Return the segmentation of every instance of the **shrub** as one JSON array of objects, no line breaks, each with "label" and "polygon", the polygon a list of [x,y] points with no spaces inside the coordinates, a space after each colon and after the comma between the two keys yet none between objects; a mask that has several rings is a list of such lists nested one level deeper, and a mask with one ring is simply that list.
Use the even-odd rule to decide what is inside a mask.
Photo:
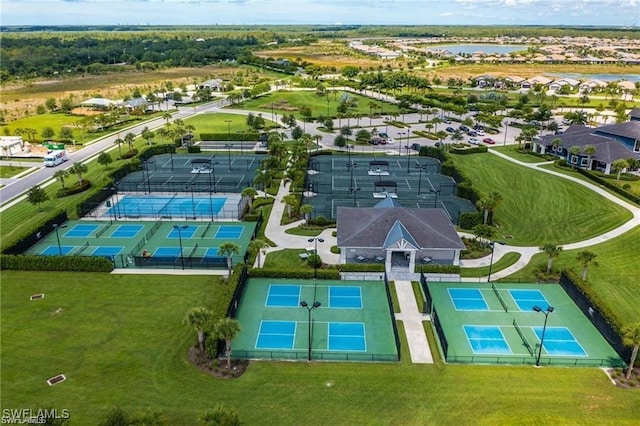
[{"label": "shrub", "polygon": [[105,257],[82,256],[46,256],[24,255],[6,255],[4,254],[0,256],[0,269],[5,270],[49,271],[65,271],[88,272],[111,272],[114,268],[113,262]]},{"label": "shrub", "polygon": [[331,245],[330,252],[336,254],[340,254],[340,248],[336,245],[332,246]]},{"label": "shrub", "polygon": [[460,272],[460,266],[454,265],[421,265],[416,267],[416,272],[431,273],[438,273],[459,274]]},{"label": "shrub", "polygon": [[483,223],[483,214],[480,212],[464,212],[460,214],[458,226],[464,229],[468,229],[469,230],[474,228],[475,226]]},{"label": "shrub", "polygon": [[87,190],[91,187],[91,182],[83,178],[81,186],[77,183],[72,186],[64,188],[59,189],[56,194],[56,198],[61,198],[79,193],[83,192]]},{"label": "shrub", "polygon": [[371,264],[361,263],[351,263],[345,264],[337,265],[338,270],[342,272],[385,272],[385,265],[376,263]]},{"label": "shrub", "polygon": [[314,253],[314,254],[309,255],[307,259],[307,263],[310,267],[314,268],[318,268],[322,266],[322,261],[319,255],[318,255]]},{"label": "shrub", "polygon": [[257,142],[260,136],[257,132],[255,133],[200,133],[200,140],[205,141],[242,141]]},{"label": "shrub", "polygon": [[196,145],[191,145],[187,147],[187,152],[190,153],[200,153],[201,151],[201,147]]},{"label": "shrub", "polygon": [[133,149],[123,154],[121,157],[122,160],[131,158],[137,155],[138,154],[138,150],[137,149]]},{"label": "shrub", "polygon": [[450,152],[454,154],[465,155],[480,153],[484,153],[488,152],[488,148],[485,146],[477,146],[469,148],[458,148],[454,146],[456,145],[452,145]]},{"label": "shrub", "polygon": [[[256,269],[250,269],[248,274],[252,277],[273,278],[291,278],[312,279],[314,276],[314,270],[310,269],[290,269],[268,268],[260,268]],[[317,275],[319,279],[340,279],[339,271],[336,269],[317,269]]]}]

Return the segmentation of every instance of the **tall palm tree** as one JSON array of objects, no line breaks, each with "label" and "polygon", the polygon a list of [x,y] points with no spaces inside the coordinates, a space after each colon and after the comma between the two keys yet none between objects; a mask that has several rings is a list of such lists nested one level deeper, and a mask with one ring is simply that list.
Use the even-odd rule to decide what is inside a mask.
[{"label": "tall palm tree", "polygon": [[256,189],[252,187],[247,187],[242,190],[242,196],[244,196],[248,198],[249,208],[250,213],[254,212],[253,211],[253,206],[252,208],[253,201],[258,193]]},{"label": "tall palm tree", "polygon": [[596,254],[587,250],[585,250],[577,253],[576,259],[580,262],[582,267],[581,276],[583,280],[586,280],[587,275],[587,271],[589,264],[593,263],[596,267],[599,263],[595,262]]},{"label": "tall palm tree", "polygon": [[151,140],[154,136],[154,132],[150,131],[148,127],[144,127],[141,132],[141,136],[145,139],[147,140],[149,147],[151,144]]},{"label": "tall palm tree", "polygon": [[206,308],[202,307],[194,307],[189,310],[186,315],[183,321],[183,324],[191,326],[195,328],[197,332],[198,338],[198,342],[200,350],[203,351],[205,350],[204,345],[204,334],[205,330],[210,324],[213,318],[213,313]]},{"label": "tall palm tree", "polygon": [[551,142],[551,144],[555,151],[557,152],[559,147],[560,147],[562,143],[562,139],[558,138],[554,138]]},{"label": "tall palm tree", "polygon": [[298,197],[294,194],[288,194],[283,197],[282,202],[286,204],[287,209],[287,213],[289,220],[291,217],[292,211],[298,203]]},{"label": "tall palm tree", "polygon": [[623,344],[626,346],[633,347],[628,369],[627,368],[625,379],[629,380],[637,357],[640,346],[640,322],[629,325],[623,331]]},{"label": "tall palm tree", "polygon": [[232,350],[231,346],[231,342],[237,335],[241,330],[240,324],[235,319],[226,317],[221,319],[215,324],[214,328],[214,332],[217,336],[217,337],[225,340],[225,354],[227,358],[227,368],[230,369],[231,367],[230,359]]},{"label": "tall palm tree", "polygon": [[78,185],[81,186],[83,181],[82,176],[84,172],[85,174],[88,170],[88,166],[85,164],[79,162],[75,162],[69,169],[69,173],[75,173],[78,179]]},{"label": "tall palm tree", "polygon": [[127,143],[129,147],[129,151],[131,151],[133,148],[133,142],[135,138],[135,134],[131,132],[129,132],[125,135],[124,139],[126,143]]},{"label": "tall palm tree", "polygon": [[314,209],[312,205],[310,204],[305,204],[301,206],[299,210],[304,216],[305,220],[305,224],[308,223],[309,219],[309,214],[313,212]]},{"label": "tall palm tree", "polygon": [[119,153],[119,157],[122,157],[121,151],[121,147],[122,145],[125,141],[119,137],[115,139],[114,143],[118,145]]},{"label": "tall palm tree", "polygon": [[165,120],[166,124],[168,124],[172,116],[172,114],[171,113],[167,111],[162,114],[162,118]]},{"label": "tall palm tree", "polygon": [[592,161],[591,157],[597,152],[597,148],[595,146],[589,145],[584,148],[585,155],[586,153],[588,157],[588,170],[592,170]]},{"label": "tall palm tree", "polygon": [[256,253],[258,267],[259,266],[260,268],[261,264],[261,257],[262,251],[269,247],[265,240],[257,238],[249,242],[248,249],[251,251]]},{"label": "tall palm tree", "polygon": [[219,254],[226,257],[228,270],[228,276],[231,277],[232,267],[232,256],[239,253],[239,246],[231,242],[225,242],[220,245],[218,250]]},{"label": "tall palm tree", "polygon": [[617,183],[619,183],[621,175],[622,172],[629,167],[629,162],[625,159],[618,159],[613,162],[611,166],[611,170],[617,173]]},{"label": "tall palm tree", "polygon": [[562,247],[552,243],[548,243],[539,248],[547,255],[547,275],[551,272],[553,261],[554,258],[559,256],[562,250]]},{"label": "tall palm tree", "polygon": [[53,177],[59,181],[63,190],[65,187],[65,180],[69,173],[67,170],[57,170],[53,175]]}]

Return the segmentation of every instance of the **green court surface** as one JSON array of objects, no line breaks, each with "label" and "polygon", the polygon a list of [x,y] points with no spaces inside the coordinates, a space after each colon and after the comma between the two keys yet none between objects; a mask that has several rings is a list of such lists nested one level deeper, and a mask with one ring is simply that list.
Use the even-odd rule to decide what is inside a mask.
[{"label": "green court surface", "polygon": [[199,268],[226,267],[226,257],[218,255],[218,249],[221,244],[231,242],[239,246],[238,254],[233,256],[233,263],[241,262],[243,258],[256,227],[256,222],[150,222],[144,221],[126,222],[84,221],[70,221],[60,226],[57,230],[45,236],[25,253],[39,255],[65,255],[102,256],[111,259],[117,268],[133,267],[152,268]]},{"label": "green court surface", "polygon": [[440,174],[440,165],[438,160],[430,157],[411,156],[363,155],[337,155],[319,155],[311,157],[309,163],[309,172],[305,194],[304,203],[312,205],[314,209],[313,215],[331,218],[336,218],[338,206],[359,207],[372,207],[388,196],[394,198],[403,206],[409,208],[443,208],[448,214],[452,221],[456,223],[461,212],[475,211],[474,206],[467,200],[456,197],[456,183],[451,177]]},{"label": "green court surface", "polygon": [[[314,287],[314,280],[268,278],[270,279],[249,279],[242,295],[236,317],[243,329],[232,344],[233,351],[232,356],[239,358],[278,359],[294,359],[307,360],[309,355],[309,311],[311,315],[312,360],[377,361],[398,361],[399,357],[388,299],[384,281],[359,281],[319,280]],[[314,290],[316,300],[321,305],[310,310],[314,303]],[[308,308],[301,306],[301,302],[307,302]]]},{"label": "green court surface", "polygon": [[[544,331],[544,341],[540,358],[540,365],[619,367],[625,365],[623,361],[561,287],[557,284],[515,284],[503,283],[492,285],[488,283],[453,283],[429,282],[427,301],[441,351],[448,362],[494,364],[535,364],[540,348],[540,342]],[[549,305],[555,309],[549,315],[544,328],[545,314]],[[533,311],[534,306],[540,307],[543,312]]]}]

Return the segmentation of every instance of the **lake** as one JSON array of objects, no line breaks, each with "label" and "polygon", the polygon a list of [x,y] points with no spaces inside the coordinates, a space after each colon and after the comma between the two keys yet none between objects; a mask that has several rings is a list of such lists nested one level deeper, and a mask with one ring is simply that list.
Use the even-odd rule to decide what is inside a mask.
[{"label": "lake", "polygon": [[611,81],[624,80],[634,82],[640,81],[640,75],[636,74],[593,74],[571,73],[545,73],[545,75],[550,77],[571,78],[578,80],[589,80],[596,79],[604,81]]},{"label": "lake", "polygon": [[482,52],[486,54],[507,54],[513,52],[526,50],[530,46],[524,45],[510,45],[488,44],[455,44],[453,45],[441,45],[428,47],[431,49],[446,50],[455,54],[472,54],[476,52]]}]

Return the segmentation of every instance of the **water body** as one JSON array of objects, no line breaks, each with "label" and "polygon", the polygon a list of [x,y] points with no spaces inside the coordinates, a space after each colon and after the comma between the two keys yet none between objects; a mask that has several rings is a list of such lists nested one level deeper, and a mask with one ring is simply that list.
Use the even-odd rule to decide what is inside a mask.
[{"label": "water body", "polygon": [[571,73],[545,73],[545,75],[551,77],[568,78],[572,78],[578,80],[589,80],[596,79],[604,81],[615,81],[622,80],[634,82],[640,82],[640,75],[636,74],[593,74]]},{"label": "water body", "polygon": [[476,52],[482,52],[486,54],[506,54],[518,51],[525,51],[530,46],[524,45],[510,45],[488,44],[455,44],[453,45],[442,45],[430,47],[430,49],[446,50],[455,54],[472,54]]}]

